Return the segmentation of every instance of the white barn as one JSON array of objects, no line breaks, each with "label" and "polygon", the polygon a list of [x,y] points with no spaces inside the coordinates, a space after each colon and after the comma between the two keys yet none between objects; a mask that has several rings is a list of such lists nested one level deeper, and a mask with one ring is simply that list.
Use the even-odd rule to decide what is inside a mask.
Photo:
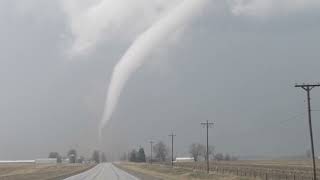
[{"label": "white barn", "polygon": [[44,158],[42,159],[37,159],[35,160],[35,164],[57,164],[57,159],[55,158]]},{"label": "white barn", "polygon": [[177,157],[175,160],[175,162],[194,162],[194,158],[192,157]]}]

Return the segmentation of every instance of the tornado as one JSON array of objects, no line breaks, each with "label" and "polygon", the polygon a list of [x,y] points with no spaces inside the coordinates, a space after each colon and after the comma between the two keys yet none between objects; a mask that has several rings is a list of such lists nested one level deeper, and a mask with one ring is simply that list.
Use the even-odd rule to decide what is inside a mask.
[{"label": "tornado", "polygon": [[135,71],[139,68],[148,60],[148,56],[152,53],[152,50],[158,47],[167,40],[169,36],[180,28],[188,25],[191,21],[203,8],[207,2],[207,0],[184,0],[178,4],[178,5],[159,20],[151,25],[149,28],[138,36],[113,69],[111,78],[106,97],[105,107],[102,119],[101,120],[99,128],[99,132],[100,138],[104,128],[108,123],[112,117],[114,111],[118,103],[119,98],[124,87],[126,83]]}]

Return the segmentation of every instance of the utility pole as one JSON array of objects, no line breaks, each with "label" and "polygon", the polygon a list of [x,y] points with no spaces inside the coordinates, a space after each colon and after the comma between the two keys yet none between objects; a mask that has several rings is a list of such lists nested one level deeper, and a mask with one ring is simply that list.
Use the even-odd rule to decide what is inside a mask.
[{"label": "utility pole", "polygon": [[313,133],[312,127],[311,114],[311,103],[310,92],[313,88],[318,87],[320,86],[320,84],[296,84],[295,87],[298,87],[304,89],[307,93],[307,98],[308,104],[307,102],[308,110],[308,116],[309,128],[311,144],[312,155],[313,165],[313,179],[316,180],[317,176],[316,175],[316,170],[315,155],[314,150]]},{"label": "utility pole", "polygon": [[151,140],[150,142],[149,140],[151,147],[150,146],[151,150],[150,148],[151,153],[150,162],[152,165],[152,159],[153,145],[154,141]]},{"label": "utility pole", "polygon": [[172,147],[171,150],[172,150],[171,155],[172,155],[171,162],[172,168],[173,166],[173,160],[174,162],[173,155],[173,140],[176,135],[172,132],[173,133],[168,136],[171,136],[171,143],[172,141],[171,146]]},{"label": "utility pole", "polygon": [[208,174],[210,169],[209,168],[209,139],[208,141],[209,137],[208,135],[209,127],[213,126],[214,123],[210,123],[208,120],[204,123],[201,123],[201,126],[202,124],[205,128],[206,126],[207,132],[207,137],[206,141],[207,139],[207,144],[206,149],[207,147],[206,153],[207,167],[207,172]]}]

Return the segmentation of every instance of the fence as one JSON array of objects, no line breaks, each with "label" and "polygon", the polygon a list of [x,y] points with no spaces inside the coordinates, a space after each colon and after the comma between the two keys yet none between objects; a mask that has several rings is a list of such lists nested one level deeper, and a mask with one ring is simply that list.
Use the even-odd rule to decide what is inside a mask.
[{"label": "fence", "polygon": [[[244,167],[229,167],[217,165],[211,165],[210,167],[210,171],[219,174],[223,174],[234,175],[239,176],[250,177],[254,179],[269,180],[313,180],[313,175],[311,170],[305,168],[299,169],[301,170],[296,169],[292,169],[288,168],[289,169],[282,168],[278,169],[274,168],[266,168]],[[206,165],[202,164],[190,164],[176,163],[175,166],[183,168],[186,168],[191,169],[195,171],[207,171]],[[317,179],[320,179],[320,177],[317,177]]]}]

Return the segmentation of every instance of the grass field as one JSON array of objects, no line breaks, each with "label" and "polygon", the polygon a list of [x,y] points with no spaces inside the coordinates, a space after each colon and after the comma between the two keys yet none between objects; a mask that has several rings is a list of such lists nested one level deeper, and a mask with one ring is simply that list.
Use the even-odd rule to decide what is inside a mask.
[{"label": "grass field", "polygon": [[[256,161],[253,160],[249,161],[222,161],[218,162],[216,161],[210,163],[210,171],[216,172],[220,174],[231,174],[239,176],[252,177],[260,177],[264,179],[294,179],[296,180],[301,179],[305,180],[312,179],[312,165],[310,160],[262,160]],[[206,169],[206,165],[203,161],[198,163],[176,163],[176,166],[182,167],[184,168],[195,169],[203,171]],[[319,176],[320,174],[320,169],[316,169]],[[317,161],[318,167],[320,166],[320,161]]]},{"label": "grass field", "polygon": [[[132,173],[139,173],[153,177],[156,179],[173,179],[171,180],[180,179],[214,179],[218,180],[225,179],[237,180],[244,179],[260,179],[277,180],[281,179],[286,180],[312,180],[312,165],[310,160],[258,160],[260,161],[252,160],[246,161],[223,161],[217,162],[215,161],[210,163],[210,176],[206,172],[206,166],[205,162],[191,163],[175,163],[175,168],[171,168],[169,165],[159,164],[150,165],[146,164],[122,163],[122,167],[128,171],[132,171]],[[320,166],[320,161],[316,161],[319,168]],[[320,176],[320,168],[316,170]],[[141,178],[146,180],[153,179],[151,178]]]},{"label": "grass field", "polygon": [[[237,161],[222,161],[216,162],[214,163],[221,164],[240,165],[246,165],[263,166],[281,166],[296,167],[311,168],[312,166],[312,161],[310,160],[241,160]],[[320,162],[318,159],[316,162],[318,166],[320,166]]]},{"label": "grass field", "polygon": [[47,165],[24,164],[0,164],[0,179],[3,180],[60,180],[73,175],[77,174],[86,170],[92,167],[92,165],[75,164],[73,165],[69,164]]},{"label": "grass field", "polygon": [[117,165],[119,167],[134,175],[138,177],[142,180],[210,180],[252,180],[253,178],[246,177],[242,177],[231,175],[223,175],[212,172],[208,174],[204,172],[177,167],[173,168],[167,165],[155,164],[152,165],[143,163],[144,164],[134,163],[122,163]]}]

